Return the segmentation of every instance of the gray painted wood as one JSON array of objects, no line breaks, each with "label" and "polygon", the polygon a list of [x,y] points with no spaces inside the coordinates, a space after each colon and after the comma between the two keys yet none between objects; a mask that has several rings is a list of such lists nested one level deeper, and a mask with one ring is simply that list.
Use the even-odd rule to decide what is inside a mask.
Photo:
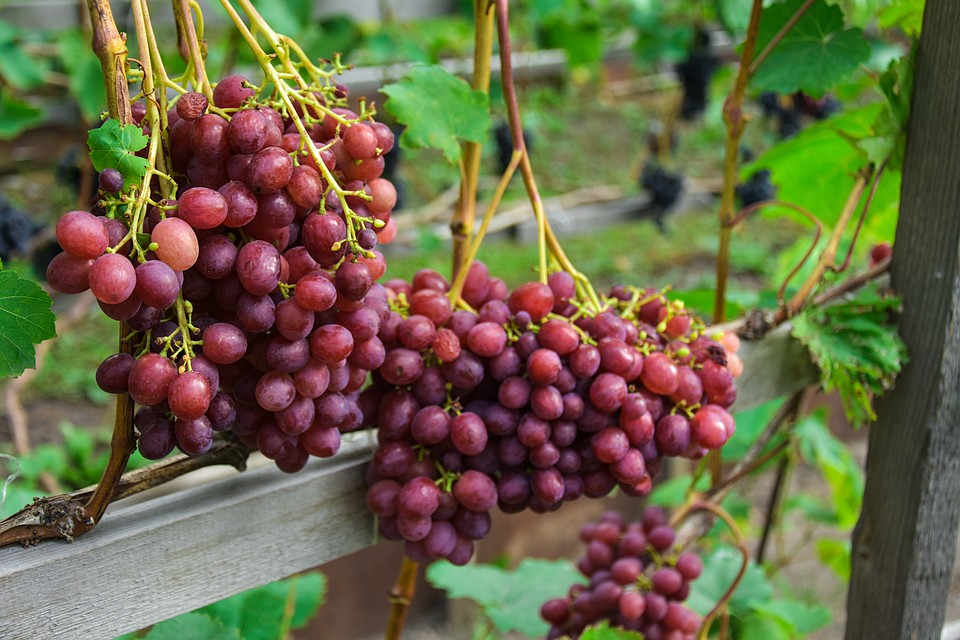
[{"label": "gray painted wood", "polygon": [[[270,465],[215,480],[133,504],[118,503],[111,508],[96,529],[71,544],[48,542],[37,548],[0,548],[0,638],[6,640],[111,638],[374,545],[374,522],[364,506],[363,470],[371,451],[366,433],[349,436],[340,453],[330,460],[313,460],[301,473],[285,475]],[[817,380],[804,349],[789,337],[789,327],[781,327],[760,341],[744,341],[741,350],[746,372],[739,382],[738,408],[747,408],[790,393]]]},{"label": "gray painted wood", "polygon": [[761,340],[743,340],[738,354],[745,364],[743,374],[737,381],[737,400],[733,408],[738,411],[752,408],[776,398],[791,394],[819,381],[819,372],[812,362],[806,348],[790,336],[791,327],[785,323],[767,335]]},{"label": "gray painted wood", "polygon": [[899,326],[911,358],[898,379],[896,388],[877,404],[878,420],[870,429],[863,511],[854,533],[846,637],[850,639],[939,638],[955,559],[960,503],[960,215],[960,111],[956,110],[960,100],[960,42],[956,29],[960,21],[960,4],[952,0],[930,0],[926,3],[908,134],[896,247],[891,267],[892,286],[903,296],[904,309]]},{"label": "gray painted wood", "polygon": [[330,460],[314,460],[300,473],[286,476],[272,465],[128,507],[120,503],[110,510],[95,531],[71,543],[46,543],[34,549],[0,548],[0,638],[11,640],[111,638],[340,557],[374,544],[374,523],[364,504],[363,468],[370,448],[362,433]]}]

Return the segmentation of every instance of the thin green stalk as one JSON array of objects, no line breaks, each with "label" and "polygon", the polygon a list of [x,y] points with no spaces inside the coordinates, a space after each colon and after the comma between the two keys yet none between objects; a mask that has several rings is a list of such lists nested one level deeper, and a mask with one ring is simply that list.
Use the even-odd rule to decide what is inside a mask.
[{"label": "thin green stalk", "polygon": [[177,27],[178,37],[182,37],[186,42],[189,57],[184,60],[192,67],[198,89],[213,103],[213,92],[204,65],[202,53],[193,19],[193,15],[189,0],[173,0],[173,10]]},{"label": "thin green stalk", "polygon": [[723,172],[723,185],[718,216],[720,223],[720,245],[717,259],[715,304],[713,318],[714,323],[723,322],[726,318],[726,288],[729,270],[729,258],[732,230],[729,224],[735,215],[735,194],[740,146],[740,142],[746,123],[743,111],[743,105],[751,63],[756,43],[763,4],[763,0],[754,0],[742,52],[739,69],[734,88],[724,105],[723,112],[727,129],[725,147],[725,158]]},{"label": "thin green stalk", "polygon": [[[509,165],[499,181],[483,218],[479,229],[472,239],[464,257],[464,265],[468,265],[476,258],[489,226],[504,194],[520,162],[522,155],[521,151],[515,150],[512,155]],[[456,276],[450,290],[449,295],[452,302],[456,303],[460,298],[469,268],[463,267],[457,271]]]},{"label": "thin green stalk", "polygon": [[[481,159],[482,144],[468,141],[463,145],[462,172],[459,200],[451,220],[450,226],[453,239],[452,278],[456,279],[460,271],[468,268],[470,260],[466,258],[470,239],[474,231]],[[474,16],[475,32],[474,63],[472,87],[475,90],[489,94],[494,29],[492,5],[486,0],[474,0]]]}]

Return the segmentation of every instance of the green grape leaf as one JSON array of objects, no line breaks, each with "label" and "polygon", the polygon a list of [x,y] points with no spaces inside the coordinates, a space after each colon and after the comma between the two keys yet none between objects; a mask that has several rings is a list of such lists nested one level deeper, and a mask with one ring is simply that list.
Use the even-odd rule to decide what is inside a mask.
[{"label": "green grape leaf", "polygon": [[877,22],[878,26],[885,29],[894,28],[899,28],[907,35],[913,37],[919,36],[921,31],[923,12],[925,0],[892,0],[889,4],[881,9],[877,15]]},{"label": "green grape leaf", "polygon": [[851,565],[850,552],[850,539],[843,541],[824,538],[816,541],[815,546],[818,558],[823,565],[829,568],[844,582],[848,582],[850,578]]},{"label": "green grape leaf", "polygon": [[736,626],[737,630],[736,638],[744,640],[790,640],[792,636],[784,624],[779,620],[756,611],[752,611],[741,619]]},{"label": "green grape leaf", "polygon": [[[805,129],[795,136],[777,144],[741,169],[741,179],[745,180],[759,169],[770,169],[772,182],[777,185],[778,199],[796,204],[811,212],[829,228],[834,225],[854,183],[854,176],[866,165],[867,159],[855,143],[872,135],[872,126],[884,106],[880,104],[872,104],[860,108],[848,110]],[[898,182],[884,180],[871,206],[871,216],[893,196],[889,192]],[[763,210],[764,214],[785,210],[770,207]],[[830,163],[824,163],[822,158],[830,158]]]},{"label": "green grape leaf", "polygon": [[[698,579],[690,583],[691,591],[687,602],[688,606],[701,615],[707,614],[727,591],[740,570],[743,560],[742,555],[733,547],[723,545],[717,548],[703,559],[704,567],[702,574]],[[769,601],[773,593],[773,588],[760,567],[751,563],[729,602],[730,611],[734,616],[743,617],[758,604]]]},{"label": "green grape leaf", "polygon": [[10,95],[7,91],[0,90],[0,140],[9,140],[14,138],[24,131],[38,124],[43,120],[44,112],[39,108]]},{"label": "green grape leaf", "polygon": [[539,615],[540,606],[547,600],[565,595],[572,584],[585,582],[584,578],[569,561],[553,561],[531,558],[526,558],[512,571],[489,565],[471,565],[459,567],[445,561],[434,562],[427,570],[426,579],[436,587],[447,591],[450,598],[468,598],[477,602],[497,630],[501,632],[516,631],[534,637],[547,635],[548,626]]},{"label": "green grape leaf", "polygon": [[793,335],[807,347],[814,362],[820,369],[822,386],[827,391],[839,391],[846,415],[855,426],[859,426],[877,419],[873,407],[873,398],[889,390],[907,357],[906,347],[891,320],[891,313],[899,309],[900,301],[894,296],[885,296],[875,288],[867,287],[859,291],[852,299],[836,304],[809,308],[794,319]]},{"label": "green grape leaf", "polygon": [[850,528],[855,524],[860,512],[864,483],[863,473],[847,446],[832,435],[827,426],[824,412],[820,411],[803,418],[794,425],[793,434],[798,444],[801,455],[807,463],[818,468],[829,486],[838,528]]},{"label": "green grape leaf", "polygon": [[579,636],[579,640],[643,640],[644,636],[638,632],[630,631],[615,627],[611,627],[609,621],[605,620],[596,625],[587,627]]},{"label": "green grape leaf", "polygon": [[87,143],[90,150],[90,156],[96,170],[100,171],[109,167],[119,170],[124,177],[125,185],[130,185],[140,181],[146,173],[149,163],[147,159],[136,156],[135,152],[145,148],[149,141],[136,124],[128,124],[122,127],[117,119],[107,119],[100,128],[90,130]]},{"label": "green grape leaf", "polygon": [[487,97],[483,92],[473,90],[467,82],[437,65],[426,66],[416,66],[400,81],[385,86],[381,91],[389,97],[384,106],[401,123],[408,126],[401,137],[402,144],[409,148],[431,148],[441,150],[450,163],[458,162],[461,154],[460,141],[464,140],[481,143],[486,140],[490,127],[490,118]]},{"label": "green grape leaf", "polygon": [[51,310],[52,299],[35,282],[20,278],[14,271],[4,270],[0,264],[0,377],[18,376],[27,368],[35,367],[35,346],[44,340],[56,337],[55,318]]},{"label": "green grape leaf", "polygon": [[20,90],[28,90],[43,84],[47,65],[26,53],[21,41],[21,33],[19,29],[6,22],[0,22],[0,78],[14,88]]},{"label": "green grape leaf", "polygon": [[716,0],[716,6],[718,15],[720,19],[727,31],[733,34],[741,33],[747,30],[752,4],[752,0]]},{"label": "green grape leaf", "polygon": [[194,612],[181,615],[154,625],[144,638],[144,640],[240,640],[241,637],[236,629],[227,629],[221,622],[201,613]]},{"label": "green grape leaf", "polygon": [[237,631],[244,640],[271,640],[280,637],[288,611],[288,606],[292,606],[292,616],[289,621],[287,629],[297,629],[306,625],[314,616],[325,600],[326,590],[326,578],[321,572],[310,572],[247,591],[200,609],[199,611],[219,621],[228,629]]},{"label": "green grape leaf", "polygon": [[106,104],[106,98],[100,62],[92,51],[87,36],[86,38],[80,30],[76,29],[63,32],[58,36],[57,45],[58,56],[68,74],[68,88],[71,95],[77,103],[84,118],[89,121],[97,121]]},{"label": "green grape leaf", "polygon": [[[844,29],[844,17],[840,7],[825,0],[815,0],[812,4],[775,45],[751,77],[751,86],[757,90],[788,94],[802,90],[814,97],[820,97],[857,69],[870,55],[870,44],[859,28]],[[796,13],[805,0],[787,0],[769,5],[762,11],[755,52],[761,52]]]}]

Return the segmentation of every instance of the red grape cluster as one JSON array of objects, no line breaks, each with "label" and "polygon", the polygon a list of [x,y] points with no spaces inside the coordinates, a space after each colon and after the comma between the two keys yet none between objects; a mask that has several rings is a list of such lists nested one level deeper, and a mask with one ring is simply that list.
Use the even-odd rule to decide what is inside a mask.
[{"label": "red grape cluster", "polygon": [[647,495],[664,456],[698,458],[724,444],[734,431],[734,422],[727,410],[737,395],[723,345],[701,334],[702,328],[682,307],[655,291],[616,287],[600,313],[586,314],[576,303],[574,279],[566,272],[553,273],[548,284],[529,282],[511,292],[480,263],[472,264],[461,297],[472,310],[454,309],[445,294],[449,284],[433,271],[420,271],[410,284],[394,280],[385,283],[394,305],[379,335],[388,352],[364,398],[366,424],[378,426],[380,444],[369,469],[368,507],[380,518],[381,531],[388,539],[405,539],[407,554],[416,559],[448,557],[455,562],[470,559],[468,540],[482,539],[490,527],[489,512],[497,504],[503,512],[551,511],[580,496],[603,497],[618,485],[629,495]]},{"label": "red grape cluster", "polygon": [[[128,393],[142,408],[136,413],[140,452],[151,460],[165,456],[176,446],[191,456],[208,451],[215,432],[230,429],[246,444],[255,447],[289,473],[303,467],[309,455],[331,456],[340,448],[340,433],[361,426],[358,392],[387,354],[377,334],[388,311],[385,290],[376,283],[387,267],[376,243],[391,240],[395,189],[382,177],[383,156],[395,143],[391,129],[344,108],[342,87],[313,96],[323,109],[307,103],[294,118],[256,100],[254,88],[241,76],[228,76],[215,86],[212,106],[202,93],[185,93],[168,112],[169,163],[180,187],[175,202],[158,198],[156,179],[150,186],[153,205],[138,218],[119,171],[101,172],[101,215],[78,211],[65,214],[57,224],[57,238],[65,252],[52,261],[46,277],[55,290],[74,294],[90,288],[107,316],[127,323],[138,335],[136,356],[124,353],[109,356],[96,372],[99,386],[110,393]],[[142,124],[145,108],[142,102],[133,105],[135,121]],[[310,142],[301,139],[300,127],[309,132]]]},{"label": "red grape cluster", "polygon": [[675,534],[667,522],[663,511],[657,507],[647,507],[640,522],[627,523],[617,512],[607,512],[598,523],[586,524],[581,531],[581,539],[587,545],[585,555],[578,561],[578,568],[589,580],[588,585],[576,584],[571,587],[567,597],[548,600],[541,608],[541,615],[552,626],[547,639],[569,637],[575,640],[588,625],[604,620],[624,629],[641,632],[646,640],[678,640],[695,638],[700,624],[699,616],[681,603],[689,596],[690,582],[700,576],[703,566],[699,557],[689,552],[678,553],[674,548]]}]

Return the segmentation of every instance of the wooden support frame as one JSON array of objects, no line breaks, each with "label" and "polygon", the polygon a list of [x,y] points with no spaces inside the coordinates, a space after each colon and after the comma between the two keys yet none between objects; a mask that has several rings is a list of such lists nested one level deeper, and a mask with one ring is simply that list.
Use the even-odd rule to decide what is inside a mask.
[{"label": "wooden support frame", "polygon": [[904,309],[898,325],[911,359],[898,378],[896,388],[877,403],[878,420],[870,429],[865,492],[862,512],[853,536],[851,577],[847,608],[847,639],[940,638],[955,560],[958,523],[960,519],[960,263],[960,103],[960,40],[955,32],[960,21],[960,4],[952,0],[927,0],[919,45],[902,184],[902,195],[890,281],[902,296]]}]

